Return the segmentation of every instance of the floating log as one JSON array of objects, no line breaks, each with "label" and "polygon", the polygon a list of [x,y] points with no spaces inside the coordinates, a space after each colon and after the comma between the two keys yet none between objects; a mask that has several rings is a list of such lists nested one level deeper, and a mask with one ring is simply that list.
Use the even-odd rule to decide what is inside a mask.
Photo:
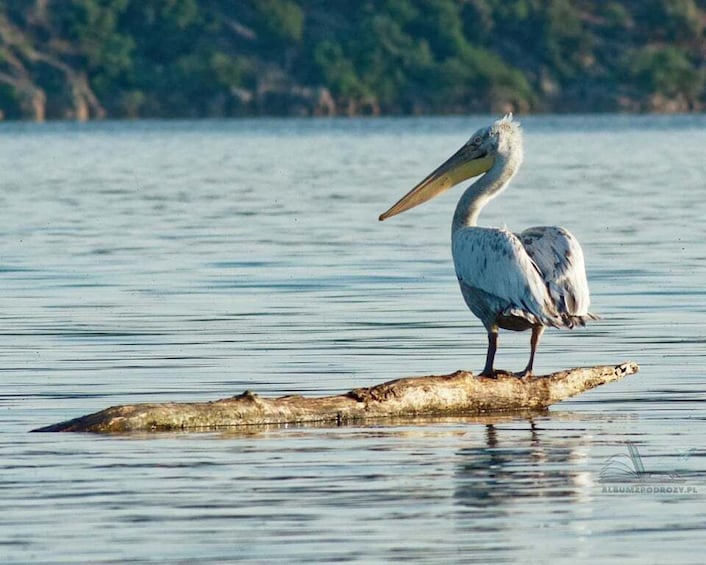
[{"label": "floating log", "polygon": [[238,396],[209,402],[189,403],[158,403],[115,406],[92,414],[35,430],[39,432],[80,432],[113,433],[186,430],[211,430],[253,425],[302,424],[324,423],[337,424],[403,417],[494,414],[515,411],[541,409],[587,390],[637,372],[640,368],[633,361],[616,365],[569,369],[548,375],[519,378],[510,374],[501,374],[494,378],[479,377],[465,371],[458,371],[449,375],[402,378],[371,387],[355,389],[345,394],[323,397],[286,396],[277,398],[264,398],[248,391]]}]

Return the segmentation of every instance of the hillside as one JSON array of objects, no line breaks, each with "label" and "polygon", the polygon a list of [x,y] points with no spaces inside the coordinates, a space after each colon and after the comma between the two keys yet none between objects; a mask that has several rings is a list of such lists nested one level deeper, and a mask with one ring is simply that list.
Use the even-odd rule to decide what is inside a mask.
[{"label": "hillside", "polygon": [[67,119],[273,115],[335,115],[497,112],[698,111],[706,107],[706,0],[369,0],[245,0],[230,2],[212,0],[0,0],[0,111],[5,119]]}]

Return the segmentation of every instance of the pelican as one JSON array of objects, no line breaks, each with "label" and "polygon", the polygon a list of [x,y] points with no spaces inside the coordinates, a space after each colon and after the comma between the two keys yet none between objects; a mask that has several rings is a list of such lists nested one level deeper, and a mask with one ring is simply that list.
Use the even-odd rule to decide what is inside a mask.
[{"label": "pelican", "polygon": [[465,180],[483,174],[479,179],[468,187],[459,200],[452,220],[452,253],[457,277],[464,300],[473,314],[481,320],[487,332],[488,344],[485,366],[480,376],[497,377],[494,365],[499,329],[518,331],[531,330],[529,362],[518,378],[531,375],[538,344],[545,327],[574,328],[598,317],[588,312],[590,300],[582,249],[576,238],[563,227],[532,227],[516,235],[504,228],[477,227],[478,217],[484,206],[506,188],[523,162],[522,130],[510,113],[487,127],[480,129],[454,154],[379,217],[381,221],[422,204]]}]

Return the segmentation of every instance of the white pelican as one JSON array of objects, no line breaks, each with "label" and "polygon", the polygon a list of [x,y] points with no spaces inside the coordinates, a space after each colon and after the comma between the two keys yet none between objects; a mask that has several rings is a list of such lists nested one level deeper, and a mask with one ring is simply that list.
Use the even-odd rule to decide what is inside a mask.
[{"label": "white pelican", "polygon": [[494,362],[500,328],[516,331],[532,330],[530,356],[526,368],[516,376],[523,377],[531,374],[538,342],[546,326],[572,328],[596,317],[588,312],[590,301],[582,250],[576,238],[562,227],[532,227],[516,235],[503,228],[477,227],[477,220],[482,208],[505,189],[519,168],[523,159],[522,131],[510,114],[490,125],[480,129],[452,156],[379,217],[381,221],[421,204],[467,179],[486,173],[465,190],[457,205],[452,222],[452,252],[456,273],[464,299],[473,314],[481,320],[488,333],[488,350],[482,376],[495,377]]}]

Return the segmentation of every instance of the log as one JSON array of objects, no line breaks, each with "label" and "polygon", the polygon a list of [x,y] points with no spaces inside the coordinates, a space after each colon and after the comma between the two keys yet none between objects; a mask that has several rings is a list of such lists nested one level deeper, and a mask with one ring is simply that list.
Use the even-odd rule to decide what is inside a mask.
[{"label": "log", "polygon": [[511,374],[500,374],[495,378],[478,377],[467,371],[458,371],[449,375],[402,378],[371,387],[355,389],[340,395],[321,397],[308,397],[293,395],[276,398],[264,398],[248,391],[234,397],[200,403],[158,403],[115,406],[89,415],[34,430],[38,432],[80,432],[113,433],[186,430],[211,430],[255,425],[312,424],[318,423],[339,425],[388,418],[495,414],[516,411],[538,410],[587,390],[637,372],[640,368],[633,361],[622,364],[569,369],[543,376],[517,377]]}]

